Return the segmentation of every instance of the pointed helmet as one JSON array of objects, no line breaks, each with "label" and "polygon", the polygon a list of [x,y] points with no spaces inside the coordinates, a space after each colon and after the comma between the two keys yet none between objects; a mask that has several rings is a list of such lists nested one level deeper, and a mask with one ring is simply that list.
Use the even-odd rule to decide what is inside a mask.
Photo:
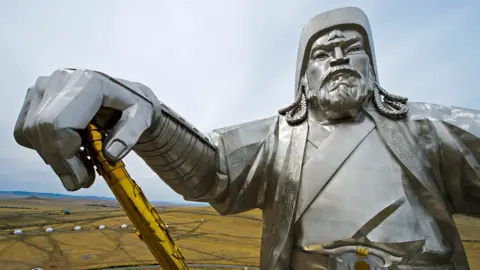
[{"label": "pointed helmet", "polygon": [[311,47],[315,40],[335,28],[348,28],[357,30],[364,36],[366,53],[370,56],[371,65],[375,74],[378,83],[378,74],[375,56],[372,34],[369,21],[366,15],[361,9],[354,7],[345,7],[327,11],[317,15],[310,19],[303,29],[300,39],[300,42],[298,52],[295,85],[295,96],[297,96],[298,87],[300,78],[303,76],[307,66]]}]

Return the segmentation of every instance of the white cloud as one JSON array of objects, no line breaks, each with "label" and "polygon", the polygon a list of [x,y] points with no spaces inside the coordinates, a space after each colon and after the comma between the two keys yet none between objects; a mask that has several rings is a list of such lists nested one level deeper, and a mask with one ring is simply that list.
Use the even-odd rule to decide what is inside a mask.
[{"label": "white cloud", "polygon": [[[12,1],[3,1],[4,8],[0,12],[0,87],[2,94],[0,101],[0,139],[4,144],[0,153],[2,175],[0,189],[21,189],[63,192],[60,181],[34,152],[16,145],[12,134],[17,112],[20,108],[27,88],[41,75],[48,75],[58,67],[82,67],[100,70],[113,76],[141,82],[152,88],[159,98],[204,132],[219,127],[269,116],[292,101],[298,40],[303,25],[311,16],[328,9],[350,5],[358,6],[366,11],[371,20],[382,81],[391,92],[407,95],[412,99],[459,105],[478,98],[478,93],[470,92],[467,84],[479,59],[474,50],[478,40],[473,22],[475,17],[474,8],[447,2],[440,5],[434,0],[416,6],[414,1],[391,2],[381,1],[304,1],[145,1],[135,4],[131,1],[86,1],[76,2],[54,1]],[[172,191],[135,155],[131,154],[125,161],[129,170],[150,199],[178,200],[182,198]],[[93,187],[75,194],[111,195],[105,184],[99,178]],[[420,91],[434,88],[435,94]],[[449,76],[455,70],[455,76]]]}]

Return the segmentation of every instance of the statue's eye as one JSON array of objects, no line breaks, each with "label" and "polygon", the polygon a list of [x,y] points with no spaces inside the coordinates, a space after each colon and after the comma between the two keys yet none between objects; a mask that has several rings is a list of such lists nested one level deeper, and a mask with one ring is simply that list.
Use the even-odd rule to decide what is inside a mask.
[{"label": "statue's eye", "polygon": [[320,59],[324,59],[330,56],[326,53],[326,52],[318,50],[312,54],[312,59],[316,59],[316,60]]},{"label": "statue's eye", "polygon": [[363,51],[362,47],[360,46],[355,46],[348,48],[346,51],[346,53],[357,52]]}]

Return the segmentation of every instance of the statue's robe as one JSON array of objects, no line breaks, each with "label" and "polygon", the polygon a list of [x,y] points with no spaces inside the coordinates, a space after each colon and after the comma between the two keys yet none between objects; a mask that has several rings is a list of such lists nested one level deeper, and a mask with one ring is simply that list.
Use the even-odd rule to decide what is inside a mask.
[{"label": "statue's robe", "polygon": [[[374,122],[376,130],[411,182],[405,191],[408,201],[413,205],[421,206],[422,211],[427,211],[432,220],[425,220],[425,215],[417,216],[420,222],[435,222],[453,250],[451,259],[456,269],[469,269],[465,253],[456,227],[451,215],[457,213],[475,216],[480,214],[480,167],[478,163],[480,156],[480,111],[422,103],[409,103],[409,114],[405,120],[391,120],[381,115],[371,106],[365,109],[366,115]],[[299,195],[302,185],[300,181],[307,137],[309,126],[307,121],[295,126],[288,125],[282,115],[213,131],[210,135],[218,150],[218,171],[217,176],[209,191],[203,197],[185,199],[207,201],[221,214],[234,214],[257,208],[263,210],[263,230],[260,263],[261,269],[289,269],[294,236],[294,225],[298,218],[297,213],[306,209],[298,209]]]}]

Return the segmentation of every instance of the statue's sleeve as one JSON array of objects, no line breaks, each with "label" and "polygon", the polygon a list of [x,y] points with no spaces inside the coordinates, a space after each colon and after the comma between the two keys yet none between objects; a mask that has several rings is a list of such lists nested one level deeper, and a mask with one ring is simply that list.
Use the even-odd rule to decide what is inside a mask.
[{"label": "statue's sleeve", "polygon": [[142,138],[133,149],[162,180],[176,192],[181,195],[187,200],[210,203],[220,214],[233,214],[263,207],[268,174],[267,169],[275,141],[272,132],[278,117],[274,117],[225,128],[215,130],[207,134],[202,133],[169,108],[162,105],[161,111],[162,116],[154,132],[147,137]]},{"label": "statue's sleeve", "polygon": [[[440,176],[443,182],[443,191],[451,206],[454,213],[457,213],[476,216],[480,215],[480,111],[455,107],[426,104],[420,104],[430,121],[431,131],[435,133],[424,136],[427,149],[436,151],[436,158],[432,158],[434,162],[440,170]],[[419,132],[425,132],[425,130]]]}]

